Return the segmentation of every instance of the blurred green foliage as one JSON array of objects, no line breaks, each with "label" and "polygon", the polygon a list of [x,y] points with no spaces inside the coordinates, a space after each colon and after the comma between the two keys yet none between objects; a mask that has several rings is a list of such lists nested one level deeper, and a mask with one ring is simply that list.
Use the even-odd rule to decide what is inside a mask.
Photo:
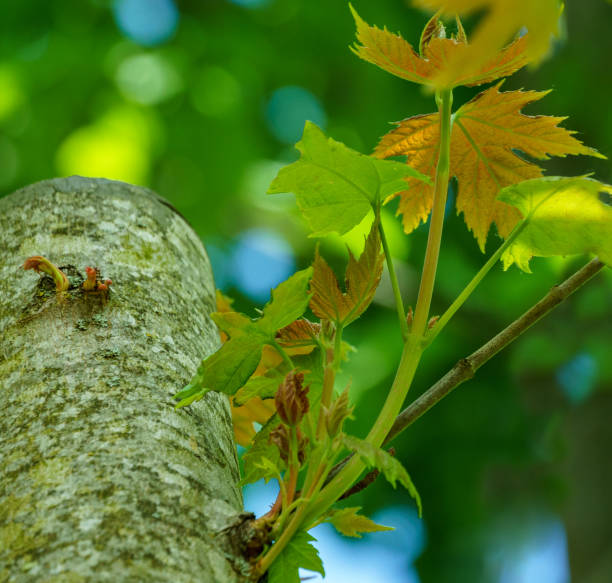
[{"label": "blurred green foliage", "polygon": [[[206,243],[224,250],[245,230],[262,227],[286,239],[299,267],[308,264],[315,242],[306,238],[291,197],[265,197],[265,190],[280,166],[298,157],[285,137],[294,135],[291,119],[269,105],[278,88],[290,87],[308,113],[326,125],[327,135],[367,153],[394,120],[435,110],[434,100],[416,87],[364,63],[347,51],[355,30],[346,2],[335,0],[269,0],[250,7],[219,0],[178,2],[179,25],[166,41],[148,46],[128,38],[117,25],[116,4],[103,0],[23,0],[3,9],[0,33],[0,194],[39,180],[74,173],[120,179],[149,186],[171,201],[188,219]],[[416,567],[423,582],[448,583],[491,581],[487,562],[495,530],[505,519],[549,512],[565,520],[574,580],[585,581],[612,559],[612,502],[603,494],[609,486],[609,416],[612,410],[612,360],[609,355],[612,279],[608,270],[478,373],[477,377],[439,405],[393,444],[422,493],[428,544]],[[524,70],[506,82],[505,88],[555,89],[548,97],[529,108],[529,114],[570,115],[565,127],[578,130],[580,140],[612,157],[611,77],[610,72],[612,5],[601,0],[585,0],[566,4],[566,39],[555,46],[549,59],[536,70]],[[533,275],[495,269],[425,357],[415,383],[413,397],[434,382],[460,358],[474,350],[585,261],[581,258],[532,261]],[[358,348],[344,374],[352,379],[358,417],[350,429],[360,436],[367,431],[368,414],[381,404],[400,353],[400,336],[384,281],[376,306],[347,332],[347,339]],[[433,311],[443,311],[481,265],[484,259],[460,218],[448,212]],[[416,43],[427,17],[398,0],[382,0],[372,3],[356,0],[355,6],[368,22],[387,27]],[[405,240],[396,223],[389,233],[407,303],[413,303],[427,235],[423,226]],[[549,174],[576,175],[591,172],[603,182],[612,182],[612,167],[607,160],[573,157],[546,162]],[[386,503],[411,504],[406,495],[380,482],[350,502],[369,514]],[[346,256],[341,238],[325,238],[321,252],[340,269]],[[229,286],[243,312],[254,309],[246,296]],[[456,107],[478,91],[461,88],[455,95]],[[344,240],[358,249],[361,233],[352,233]],[[490,235],[488,251],[495,245],[495,235]]]}]

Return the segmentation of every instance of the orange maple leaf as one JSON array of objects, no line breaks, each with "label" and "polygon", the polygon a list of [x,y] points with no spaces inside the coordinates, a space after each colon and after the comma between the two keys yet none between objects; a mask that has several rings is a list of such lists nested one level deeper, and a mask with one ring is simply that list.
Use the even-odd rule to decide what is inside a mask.
[{"label": "orange maple leaf", "polygon": [[258,397],[254,397],[241,406],[235,406],[232,398],[230,402],[234,433],[235,442],[244,447],[248,447],[256,433],[254,423],[265,424],[275,412],[274,400],[270,399],[264,400]]},{"label": "orange maple leaf", "polygon": [[[516,155],[516,149],[535,159],[548,159],[550,155],[559,156],[584,154],[602,158],[606,158],[572,136],[574,132],[558,126],[566,117],[540,116],[528,116],[519,112],[524,106],[545,96],[549,91],[499,91],[500,83],[481,93],[458,109],[453,116],[450,151],[450,174],[458,179],[457,212],[463,212],[467,226],[472,231],[483,251],[491,224],[495,222],[499,235],[506,238],[520,217],[519,210],[495,199],[499,190],[505,186],[543,175],[541,167]],[[412,117],[397,123],[397,128],[382,137],[373,155],[383,158],[401,155],[407,156],[407,164],[423,173],[434,177],[439,147],[439,115],[435,113]],[[433,202],[433,188],[423,182],[407,179],[408,189],[396,195],[401,197],[397,213],[403,215],[404,230],[408,233],[427,220]]]},{"label": "orange maple leaf", "polygon": [[434,85],[441,88],[453,82],[458,70],[466,74],[474,74],[487,62],[490,55],[498,51],[524,26],[529,32],[524,49],[524,58],[531,62],[538,62],[546,55],[552,36],[559,36],[559,18],[562,12],[563,1],[559,0],[413,0],[414,4],[449,14],[458,14],[464,17],[480,10],[484,13],[471,37],[470,46],[450,56],[433,81]]},{"label": "orange maple leaf", "polygon": [[366,240],[364,250],[357,261],[349,249],[349,259],[345,275],[345,283],[346,293],[341,291],[334,273],[327,263],[319,254],[317,249],[313,266],[314,270],[310,285],[312,296],[310,302],[310,307],[314,314],[323,319],[328,319],[345,326],[359,317],[371,303],[382,274],[384,256],[381,251],[381,244],[377,221],[375,222]]},{"label": "orange maple leaf", "polygon": [[445,73],[444,86],[449,88],[461,85],[480,85],[512,74],[527,64],[528,60],[526,54],[527,36],[521,37],[483,61],[477,68],[468,69],[454,68],[452,74],[448,73],[448,63],[459,59],[470,50],[461,23],[457,18],[458,35],[454,38],[442,38],[436,35],[441,28],[438,16],[434,16],[426,25],[421,36],[420,50],[421,54],[417,54],[411,45],[399,35],[367,24],[350,6],[357,26],[357,39],[360,44],[356,44],[350,48],[359,57],[403,79],[424,85],[437,86],[441,73]]}]

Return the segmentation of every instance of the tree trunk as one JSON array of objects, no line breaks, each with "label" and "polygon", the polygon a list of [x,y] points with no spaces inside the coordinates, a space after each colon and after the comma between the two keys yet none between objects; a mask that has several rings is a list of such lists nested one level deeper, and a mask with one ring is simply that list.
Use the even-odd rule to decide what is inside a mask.
[{"label": "tree trunk", "polygon": [[[202,357],[214,351],[219,343],[218,333],[209,316],[215,305],[214,286],[209,263],[198,236],[171,206],[149,190],[108,180],[75,177],[39,182],[0,200],[0,582],[222,582],[243,581],[236,546],[227,534],[241,518],[241,495],[237,485],[239,477],[228,402],[224,396],[212,394],[190,408],[174,411],[171,396],[189,380]],[[72,283],[68,292],[56,292],[51,278],[20,269],[26,257],[41,254],[63,269]],[[113,280],[110,293],[82,291],[85,266],[99,267],[101,276]]]}]

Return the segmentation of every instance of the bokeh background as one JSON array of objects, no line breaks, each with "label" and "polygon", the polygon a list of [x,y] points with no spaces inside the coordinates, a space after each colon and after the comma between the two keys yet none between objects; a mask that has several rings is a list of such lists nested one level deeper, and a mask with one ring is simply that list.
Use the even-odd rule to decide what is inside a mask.
[{"label": "bokeh background", "polygon": [[[367,154],[389,127],[388,122],[435,109],[431,95],[358,59],[347,50],[355,31],[345,0],[64,0],[3,2],[0,26],[0,195],[52,176],[78,174],[119,179],[154,188],[186,216],[208,247],[218,287],[236,298],[236,308],[249,313],[267,300],[270,288],[310,261],[315,242],[308,238],[291,196],[265,196],[266,187],[282,165],[297,158],[292,146],[309,118],[333,137]],[[612,581],[612,390],[612,355],[610,349],[612,281],[608,270],[585,287],[401,436],[394,445],[421,492],[425,511],[420,521],[407,494],[379,481],[351,502],[381,522],[399,527],[395,532],[374,534],[357,541],[339,538],[330,527],[316,530],[330,583],[377,581],[439,583],[602,583]],[[527,113],[571,116],[567,123],[585,143],[612,157],[612,78],[610,72],[612,5],[602,0],[568,0],[565,15],[565,38],[554,45],[549,59],[537,69],[522,71],[506,82],[505,88],[555,89]],[[458,360],[482,344],[588,258],[533,260],[533,275],[495,269],[427,354],[413,388],[412,398],[422,392]],[[384,280],[372,310],[345,333],[357,350],[343,376],[351,379],[358,415],[350,429],[363,435],[374,410],[381,404],[401,351],[389,284]],[[444,310],[485,259],[449,205],[434,310]],[[414,303],[427,228],[404,238],[391,206],[384,217],[407,304]],[[365,21],[390,28],[416,43],[427,16],[400,0],[353,1]],[[591,174],[612,183],[612,166],[605,160],[572,157],[546,162],[548,174]],[[321,252],[341,271],[348,245],[358,252],[366,226],[346,236],[323,239]],[[275,496],[271,486],[255,485],[244,493],[247,508],[264,512]],[[457,90],[456,106],[478,90]],[[487,251],[496,247],[496,237],[491,234]]]}]

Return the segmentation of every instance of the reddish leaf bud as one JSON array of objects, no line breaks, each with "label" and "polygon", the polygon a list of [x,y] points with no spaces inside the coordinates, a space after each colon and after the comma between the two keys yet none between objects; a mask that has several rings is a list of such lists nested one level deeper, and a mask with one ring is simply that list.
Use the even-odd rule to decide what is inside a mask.
[{"label": "reddish leaf bud", "polygon": [[276,428],[271,431],[269,435],[269,441],[276,446],[279,451],[281,459],[286,462],[288,461],[289,457],[290,441],[289,434],[289,430],[287,426],[280,423]]},{"label": "reddish leaf bud", "polygon": [[88,291],[92,291],[96,289],[97,273],[94,268],[87,266],[85,269],[86,275],[86,279],[82,285],[83,290]]},{"label": "reddish leaf bud", "polygon": [[303,387],[304,374],[299,372],[292,371],[287,374],[285,378],[278,388],[275,398],[275,406],[281,420],[288,425],[294,426],[299,424],[304,415],[309,411],[309,402],[307,396],[310,387]]},{"label": "reddish leaf bud", "polygon": [[324,408],[324,417],[328,435],[333,438],[342,430],[343,423],[346,419],[351,417],[352,411],[355,409],[349,405],[348,388],[331,404],[329,408]]}]

